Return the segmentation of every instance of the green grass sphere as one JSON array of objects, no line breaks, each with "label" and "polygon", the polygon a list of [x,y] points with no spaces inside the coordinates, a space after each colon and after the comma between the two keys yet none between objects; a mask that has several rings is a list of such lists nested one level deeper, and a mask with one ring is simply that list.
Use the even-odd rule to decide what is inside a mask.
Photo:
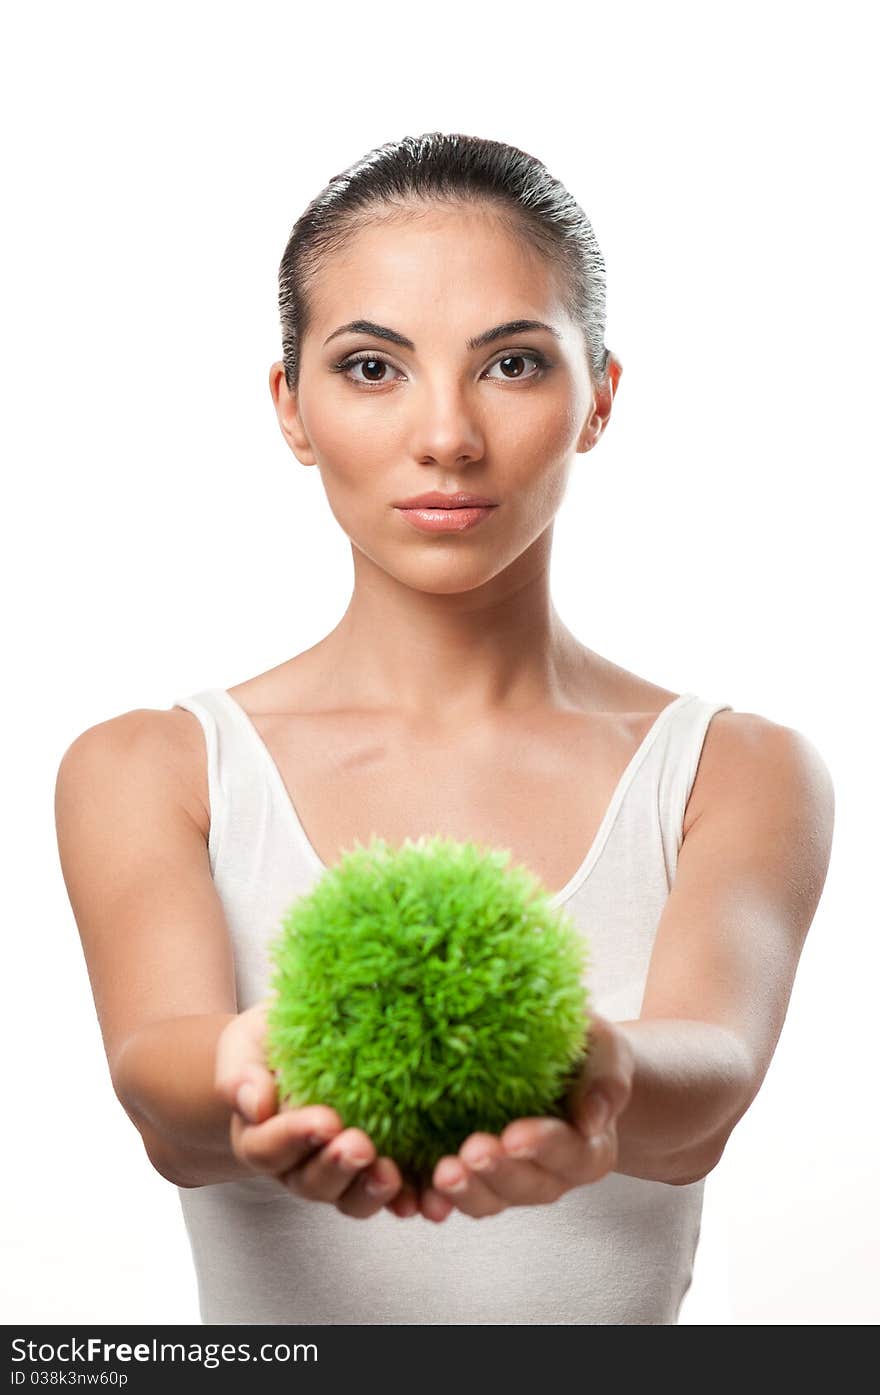
[{"label": "green grass sphere", "polygon": [[275,968],[268,1017],[266,1056],[277,1077],[282,1101],[294,1107],[322,1103],[336,1109],[345,1127],[360,1127],[371,1137],[379,1154],[392,1157],[408,1180],[426,1183],[440,1157],[454,1153],[474,1130],[498,1134],[515,1117],[563,1115],[566,1090],[585,1059],[589,998],[583,979],[588,947],[573,921],[550,905],[550,894],[525,866],[507,867],[510,851],[434,837],[393,848],[375,836],[367,847],[357,844],[289,909],[269,953]]}]

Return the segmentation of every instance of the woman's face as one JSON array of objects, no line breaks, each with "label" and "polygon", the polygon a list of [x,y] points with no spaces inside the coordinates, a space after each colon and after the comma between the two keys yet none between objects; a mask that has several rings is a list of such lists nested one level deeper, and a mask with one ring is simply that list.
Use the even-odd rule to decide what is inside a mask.
[{"label": "woman's face", "polygon": [[[288,394],[280,362],[272,365],[270,382],[281,427],[298,460],[318,466],[332,512],[356,548],[406,585],[424,592],[465,592],[488,581],[524,555],[548,529],[561,502],[574,453],[591,449],[606,423],[620,366],[614,361],[607,386],[593,391],[582,333],[565,313],[555,267],[514,239],[490,209],[428,206],[410,221],[393,216],[359,230],[343,252],[324,264],[310,298],[312,321],[302,343],[299,391]],[[400,501],[434,490],[448,495],[463,491],[487,497],[497,504],[474,526],[455,532],[421,532],[397,506]],[[471,348],[468,342],[501,325],[520,320],[540,321],[550,327],[513,329]],[[411,342],[408,347],[376,333],[379,326]],[[353,321],[370,322],[374,329],[343,329]]]}]

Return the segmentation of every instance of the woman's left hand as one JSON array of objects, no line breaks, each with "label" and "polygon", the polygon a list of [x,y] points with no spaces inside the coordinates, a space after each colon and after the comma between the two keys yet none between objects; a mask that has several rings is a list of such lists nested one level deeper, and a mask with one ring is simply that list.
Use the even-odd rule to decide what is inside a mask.
[{"label": "woman's left hand", "polygon": [[432,1184],[421,1192],[420,1208],[425,1218],[440,1222],[455,1208],[474,1218],[498,1213],[510,1206],[532,1206],[557,1200],[566,1191],[601,1179],[617,1165],[617,1120],[629,1102],[635,1058],[629,1040],[612,1021],[593,1013],[588,1038],[588,1056],[582,1071],[566,1097],[567,1120],[553,1117],[515,1119],[497,1136],[487,1133],[471,1133],[456,1155],[442,1158],[434,1169]]}]

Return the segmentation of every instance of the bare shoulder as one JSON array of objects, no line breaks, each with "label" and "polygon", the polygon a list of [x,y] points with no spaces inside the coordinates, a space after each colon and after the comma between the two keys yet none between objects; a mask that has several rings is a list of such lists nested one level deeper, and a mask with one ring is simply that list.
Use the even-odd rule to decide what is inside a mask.
[{"label": "bare shoulder", "polygon": [[[736,1042],[745,1067],[743,1112],[760,1088],[784,1022],[801,951],[822,894],[830,858],[834,816],[834,795],[830,772],[814,744],[802,732],[751,713],[717,712],[710,722],[697,777],[701,785],[701,800],[684,838],[671,889],[658,924],[641,1016],[693,1019],[723,1027]],[[735,1118],[718,1142],[716,1162]]]},{"label": "bare shoulder", "polygon": [[708,726],[684,821],[685,837],[701,816],[737,801],[746,817],[750,805],[758,801],[764,806],[777,807],[781,813],[784,805],[794,802],[809,804],[820,818],[833,822],[834,794],[832,778],[826,763],[813,741],[800,731],[753,712],[721,711],[714,714]]},{"label": "bare shoulder", "polygon": [[118,779],[121,762],[135,768],[141,777],[148,777],[161,784],[178,801],[207,838],[209,816],[205,739],[198,719],[184,708],[133,709],[100,722],[84,730],[67,747],[60,762],[57,780],[75,793],[77,786]]},{"label": "bare shoulder", "polygon": [[235,991],[228,927],[223,904],[214,882],[206,840],[194,806],[190,762],[194,745],[183,721],[165,710],[135,709],[89,727],[73,740],[60,760],[55,789],[55,821],[61,869],[86,960],[111,1075],[123,1103],[125,1043],[148,1024],[201,1013],[235,1012]]},{"label": "bare shoulder", "polygon": [[321,711],[323,697],[327,690],[328,668],[322,660],[321,642],[295,655],[273,668],[229,686],[228,693],[251,717],[276,714],[295,717],[298,713]]}]

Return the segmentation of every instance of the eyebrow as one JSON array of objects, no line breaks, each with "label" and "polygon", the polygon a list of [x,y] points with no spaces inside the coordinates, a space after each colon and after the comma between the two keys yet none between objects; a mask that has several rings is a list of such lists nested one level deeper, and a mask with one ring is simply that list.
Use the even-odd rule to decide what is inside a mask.
[{"label": "eyebrow", "polygon": [[[560,332],[548,324],[534,319],[516,319],[495,326],[466,341],[466,349],[471,350],[480,348],[499,339],[532,330],[545,330],[561,340]],[[411,340],[394,330],[367,320],[355,320],[337,328],[324,342],[324,346],[335,338],[346,333],[359,333],[383,339],[412,351],[416,348]]]}]

